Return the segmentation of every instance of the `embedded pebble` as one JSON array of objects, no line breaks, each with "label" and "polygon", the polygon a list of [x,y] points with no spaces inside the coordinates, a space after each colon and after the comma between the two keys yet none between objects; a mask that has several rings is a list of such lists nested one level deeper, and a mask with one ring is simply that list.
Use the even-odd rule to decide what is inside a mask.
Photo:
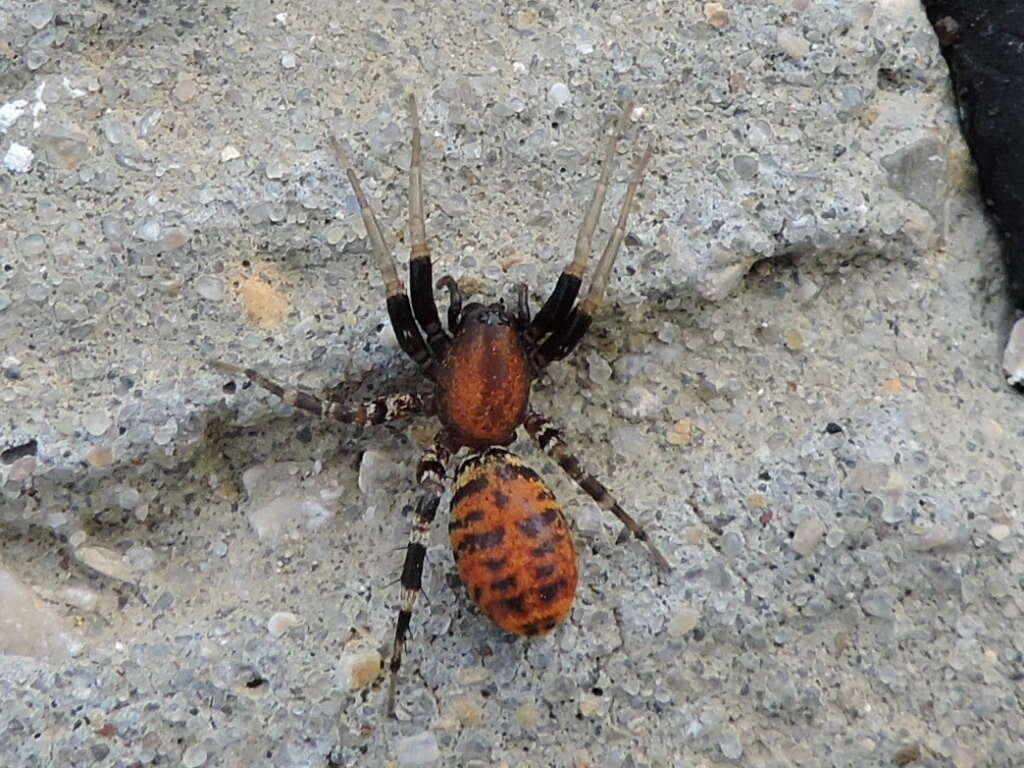
[{"label": "embedded pebble", "polygon": [[1004,349],[1002,364],[1007,383],[1013,386],[1024,386],[1024,318],[1016,320]]},{"label": "embedded pebble", "polygon": [[82,585],[70,585],[60,589],[55,594],[56,597],[68,605],[83,611],[91,611],[95,609],[99,600],[99,593],[88,586]]},{"label": "embedded pebble", "polygon": [[192,745],[185,750],[182,756],[182,765],[186,768],[198,768],[206,763],[208,756],[207,751],[203,748],[196,745]]},{"label": "embedded pebble", "polygon": [[196,81],[189,77],[182,77],[177,83],[172,94],[176,100],[182,103],[186,103],[192,100],[198,94],[198,89]]},{"label": "embedded pebble", "polygon": [[727,10],[722,3],[714,2],[709,2],[704,5],[703,11],[705,18],[711,26],[717,29],[723,29],[729,24],[730,18]]},{"label": "embedded pebble", "polygon": [[989,536],[997,541],[1002,541],[1010,535],[1011,531],[1010,527],[1003,523],[994,523],[989,529]]},{"label": "embedded pebble", "polygon": [[700,617],[700,613],[692,607],[687,606],[678,611],[668,624],[667,630],[670,636],[676,638],[682,637],[694,629],[698,624]]},{"label": "embedded pebble", "polygon": [[115,551],[105,547],[97,546],[82,546],[74,550],[74,555],[81,563],[106,576],[125,582],[134,581],[134,572],[125,558]]},{"label": "embedded pebble", "polygon": [[804,519],[799,523],[793,537],[792,542],[793,549],[799,554],[805,557],[810,556],[818,546],[826,530],[824,524],[816,517],[811,516]]},{"label": "embedded pebble", "polygon": [[731,730],[726,730],[719,738],[719,746],[724,757],[729,760],[737,760],[743,755],[743,745],[735,731]]},{"label": "embedded pebble", "polygon": [[417,734],[399,739],[395,745],[395,754],[400,766],[407,768],[415,768],[419,766],[428,766],[438,764],[441,758],[437,739],[434,733],[430,731],[425,731]]},{"label": "embedded pebble", "polygon": [[197,277],[194,283],[197,293],[205,299],[213,301],[218,301],[223,297],[224,285],[221,279],[212,275],[202,275]]},{"label": "embedded pebble", "polygon": [[777,34],[777,42],[784,52],[791,57],[799,59],[807,56],[810,52],[810,44],[802,37],[786,30],[780,30]]},{"label": "embedded pebble", "polygon": [[63,619],[41,601],[29,587],[18,580],[10,571],[0,567],[0,605],[3,609],[0,613],[0,654],[30,657],[55,662],[73,655],[81,644],[68,629]]},{"label": "embedded pebble", "polygon": [[7,477],[8,481],[15,483],[19,483],[30,477],[35,471],[37,464],[37,459],[33,456],[23,456],[17,460],[10,466]]},{"label": "embedded pebble", "polygon": [[95,437],[103,436],[111,426],[113,422],[109,413],[105,412],[96,411],[86,415],[83,420],[83,426],[89,434]]},{"label": "embedded pebble", "polygon": [[693,438],[693,423],[691,419],[684,418],[676,422],[666,435],[666,440],[669,444],[678,446],[689,445]]},{"label": "embedded pebble", "polygon": [[16,142],[12,142],[4,156],[4,164],[7,169],[14,173],[26,173],[31,170],[34,157],[32,150]]},{"label": "embedded pebble", "polygon": [[571,100],[572,96],[568,86],[562,82],[557,82],[551,86],[548,92],[548,100],[557,106],[563,106]]},{"label": "embedded pebble", "polygon": [[54,9],[53,4],[44,0],[38,0],[29,5],[26,18],[30,25],[37,30],[41,30],[47,26],[54,17]]},{"label": "embedded pebble", "polygon": [[7,129],[16,122],[25,111],[28,105],[27,101],[23,99],[19,99],[0,105],[0,133],[6,133]]},{"label": "embedded pebble", "polygon": [[280,61],[281,65],[284,69],[294,69],[297,65],[297,58],[292,52],[286,52],[281,55]]},{"label": "embedded pebble", "polygon": [[887,590],[880,588],[866,590],[861,596],[861,606],[867,614],[874,617],[888,620],[894,618],[895,614],[892,597]]},{"label": "embedded pebble", "polygon": [[232,145],[227,145],[221,150],[220,157],[220,161],[224,163],[241,157],[241,154],[237,148]]},{"label": "embedded pebble", "polygon": [[298,624],[300,620],[294,613],[288,612],[277,612],[272,615],[268,621],[267,627],[270,634],[274,637],[280,637],[286,634],[290,629]]},{"label": "embedded pebble", "polygon": [[113,450],[108,446],[95,446],[86,453],[85,457],[88,463],[93,466],[99,468],[112,466],[114,459]]},{"label": "embedded pebble", "polygon": [[338,660],[337,674],[341,685],[345,689],[353,691],[365,688],[379,677],[382,667],[382,658],[379,652],[373,648],[363,648],[344,653]]}]

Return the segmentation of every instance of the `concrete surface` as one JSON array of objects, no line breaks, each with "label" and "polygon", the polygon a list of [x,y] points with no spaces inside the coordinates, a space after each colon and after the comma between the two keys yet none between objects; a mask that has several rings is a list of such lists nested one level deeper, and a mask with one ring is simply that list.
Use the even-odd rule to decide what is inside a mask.
[{"label": "concrete surface", "polygon": [[[12,3],[0,15],[0,522],[0,751],[4,765],[537,766],[1005,766],[1024,764],[1021,711],[1021,399],[1003,383],[998,358],[1008,324],[996,243],[982,220],[967,154],[958,136],[943,63],[923,13],[914,2],[636,3],[614,0],[596,4]],[[415,493],[412,467],[435,422],[363,430],[315,421],[203,367],[210,357],[246,364],[313,389],[340,385],[355,398],[418,386],[386,323],[382,294],[351,194],[324,138],[328,130],[345,138],[398,255],[405,258],[406,92],[422,99],[428,220],[437,269],[491,299],[526,280],[537,303],[569,258],[608,124],[629,97],[638,105],[609,201],[616,206],[630,154],[651,134],[658,148],[603,312],[583,347],[535,386],[534,405],[560,422],[581,458],[646,525],[677,568],[661,577],[638,544],[614,545],[618,527],[524,440],[516,448],[550,481],[574,523],[582,585],[570,620],[548,638],[529,642],[503,635],[466,599],[438,523],[403,672],[398,722],[384,718],[382,678],[397,609],[397,577]]]}]

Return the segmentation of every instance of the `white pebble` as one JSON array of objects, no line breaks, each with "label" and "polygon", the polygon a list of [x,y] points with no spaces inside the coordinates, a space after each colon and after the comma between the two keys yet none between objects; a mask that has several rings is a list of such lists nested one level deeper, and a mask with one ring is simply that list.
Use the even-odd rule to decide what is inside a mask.
[{"label": "white pebble", "polygon": [[217,301],[221,299],[223,295],[223,283],[220,278],[212,275],[202,275],[196,278],[195,285],[196,291],[202,298],[213,301]]},{"label": "white pebble", "polygon": [[187,748],[183,754],[182,759],[182,765],[186,768],[198,768],[206,762],[208,756],[206,750],[198,746],[194,745]]},{"label": "white pebble", "polygon": [[220,161],[223,163],[242,157],[240,151],[232,145],[227,145],[222,150],[220,154]]},{"label": "white pebble", "polygon": [[4,163],[8,170],[14,173],[26,173],[31,169],[34,156],[33,152],[28,148],[20,144],[13,142],[4,156]]},{"label": "white pebble", "polygon": [[571,101],[572,95],[567,85],[562,82],[557,82],[550,87],[548,94],[548,100],[555,105],[560,107]]},{"label": "white pebble", "polygon": [[399,739],[395,746],[395,752],[399,765],[405,768],[412,768],[418,766],[428,766],[438,763],[441,757],[436,737],[430,730],[415,735]]},{"label": "white pebble", "polygon": [[797,553],[805,557],[811,555],[817,547],[825,533],[825,525],[814,516],[803,519],[798,525],[794,535],[792,546]]},{"label": "white pebble", "polygon": [[299,623],[299,617],[292,613],[288,612],[277,612],[270,617],[267,627],[270,634],[275,637],[280,637],[284,635],[293,627]]},{"label": "white pebble", "polygon": [[27,101],[23,99],[19,99],[11,102],[0,105],[0,133],[4,133],[24,112],[28,105]]},{"label": "white pebble", "polygon": [[89,434],[95,437],[102,436],[109,429],[112,424],[112,419],[108,413],[100,411],[94,411],[86,416],[83,421],[83,426]]}]

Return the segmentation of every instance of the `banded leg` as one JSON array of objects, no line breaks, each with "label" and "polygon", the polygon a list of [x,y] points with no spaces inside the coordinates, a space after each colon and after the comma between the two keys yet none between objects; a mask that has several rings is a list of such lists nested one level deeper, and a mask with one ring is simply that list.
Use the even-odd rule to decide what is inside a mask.
[{"label": "banded leg", "polygon": [[634,199],[653,151],[653,146],[649,145],[632,170],[615,227],[596,268],[586,295],[572,311],[567,318],[542,344],[536,356],[536,363],[542,367],[551,361],[563,358],[573,350],[588,329],[598,308],[603,304],[611,272],[625,236],[628,219]]},{"label": "banded leg", "polygon": [[534,412],[529,414],[524,422],[525,429],[543,450],[550,455],[569,476],[601,507],[613,513],[637,539],[645,543],[658,565],[665,570],[671,570],[671,566],[652,541],[642,526],[621,508],[617,501],[599,481],[583,469],[576,457],[571,454],[560,432],[542,416]]},{"label": "banded leg", "polygon": [[336,137],[331,136],[330,141],[337,157],[345,171],[359,205],[362,217],[373,252],[384,281],[388,313],[401,349],[411,358],[428,378],[434,379],[434,357],[425,342],[415,320],[408,296],[398,276],[396,262],[386,243],[373,211],[362,189],[359,179],[352,168],[346,153]]},{"label": "banded leg", "polygon": [[412,613],[421,588],[423,566],[426,552],[426,542],[440,499],[444,492],[445,466],[457,447],[449,435],[443,429],[421,458],[417,467],[417,480],[424,492],[418,503],[401,575],[401,605],[398,617],[389,669],[390,673],[387,707],[388,714],[394,715],[397,692],[397,679]]},{"label": "banded leg", "polygon": [[345,423],[352,423],[361,425],[378,424],[403,418],[416,414],[432,415],[435,411],[434,395],[422,396],[414,394],[398,394],[379,398],[355,405],[332,398],[321,398],[299,389],[287,387],[264,376],[254,370],[218,361],[210,361],[210,366],[222,373],[232,376],[244,377],[275,395],[288,404],[319,416]]},{"label": "banded leg", "polygon": [[529,328],[529,336],[536,342],[564,322],[570,313],[580,288],[583,275],[592,250],[592,238],[597,225],[607,190],[618,141],[621,137],[628,117],[632,111],[632,104],[628,103],[617,120],[605,149],[597,184],[578,234],[573,258],[569,266],[564,269],[552,293],[537,314]]},{"label": "banded leg", "polygon": [[426,336],[426,344],[436,359],[442,359],[450,344],[449,339],[441,325],[433,292],[431,255],[426,241],[425,222],[423,207],[421,135],[415,96],[409,95],[409,117],[412,127],[412,144],[409,174],[410,290],[413,311],[416,320]]}]

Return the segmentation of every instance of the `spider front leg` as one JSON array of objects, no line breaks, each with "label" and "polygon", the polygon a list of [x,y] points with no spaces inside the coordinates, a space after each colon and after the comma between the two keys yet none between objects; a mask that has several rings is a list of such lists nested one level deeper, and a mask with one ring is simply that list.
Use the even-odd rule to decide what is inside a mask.
[{"label": "spider front leg", "polygon": [[534,343],[539,343],[543,337],[563,324],[572,311],[592,249],[592,240],[608,188],[609,178],[614,161],[617,143],[622,134],[629,115],[632,111],[632,103],[627,103],[616,122],[606,147],[595,189],[579,231],[572,261],[562,272],[553,291],[529,326],[528,335]]},{"label": "spider front leg", "polygon": [[353,405],[332,397],[322,398],[299,389],[285,386],[253,370],[218,361],[209,361],[210,366],[220,372],[232,376],[244,377],[275,395],[288,404],[319,416],[345,423],[365,424],[378,424],[403,418],[416,414],[432,415],[436,412],[434,395],[399,394],[382,397],[357,405]]},{"label": "spider front leg", "polygon": [[426,241],[425,222],[423,207],[421,134],[415,97],[409,94],[409,117],[412,127],[412,144],[409,174],[410,288],[413,312],[426,337],[426,342],[436,359],[443,359],[451,342],[441,325],[433,292],[431,254]]},{"label": "spider front leg", "polygon": [[442,430],[421,458],[417,467],[417,480],[423,491],[416,510],[415,519],[410,535],[401,576],[401,605],[397,622],[391,659],[387,709],[389,715],[394,715],[397,692],[397,679],[412,613],[421,589],[423,567],[426,551],[426,542],[440,499],[444,492],[446,464],[458,447],[446,431]]},{"label": "spider front leg", "polygon": [[398,275],[396,262],[384,239],[374,213],[344,150],[337,138],[331,135],[330,141],[338,159],[345,171],[358,203],[368,238],[384,282],[388,314],[400,347],[417,365],[422,373],[430,379],[434,378],[435,361],[439,356],[428,347],[418,327],[408,295]]},{"label": "spider front leg", "polygon": [[613,513],[637,539],[645,543],[658,565],[666,571],[671,570],[671,566],[650,538],[646,531],[638,522],[625,512],[603,484],[583,469],[576,457],[572,455],[560,432],[544,417],[534,412],[529,414],[524,421],[524,427],[540,448],[550,455],[559,465],[600,507]]}]

